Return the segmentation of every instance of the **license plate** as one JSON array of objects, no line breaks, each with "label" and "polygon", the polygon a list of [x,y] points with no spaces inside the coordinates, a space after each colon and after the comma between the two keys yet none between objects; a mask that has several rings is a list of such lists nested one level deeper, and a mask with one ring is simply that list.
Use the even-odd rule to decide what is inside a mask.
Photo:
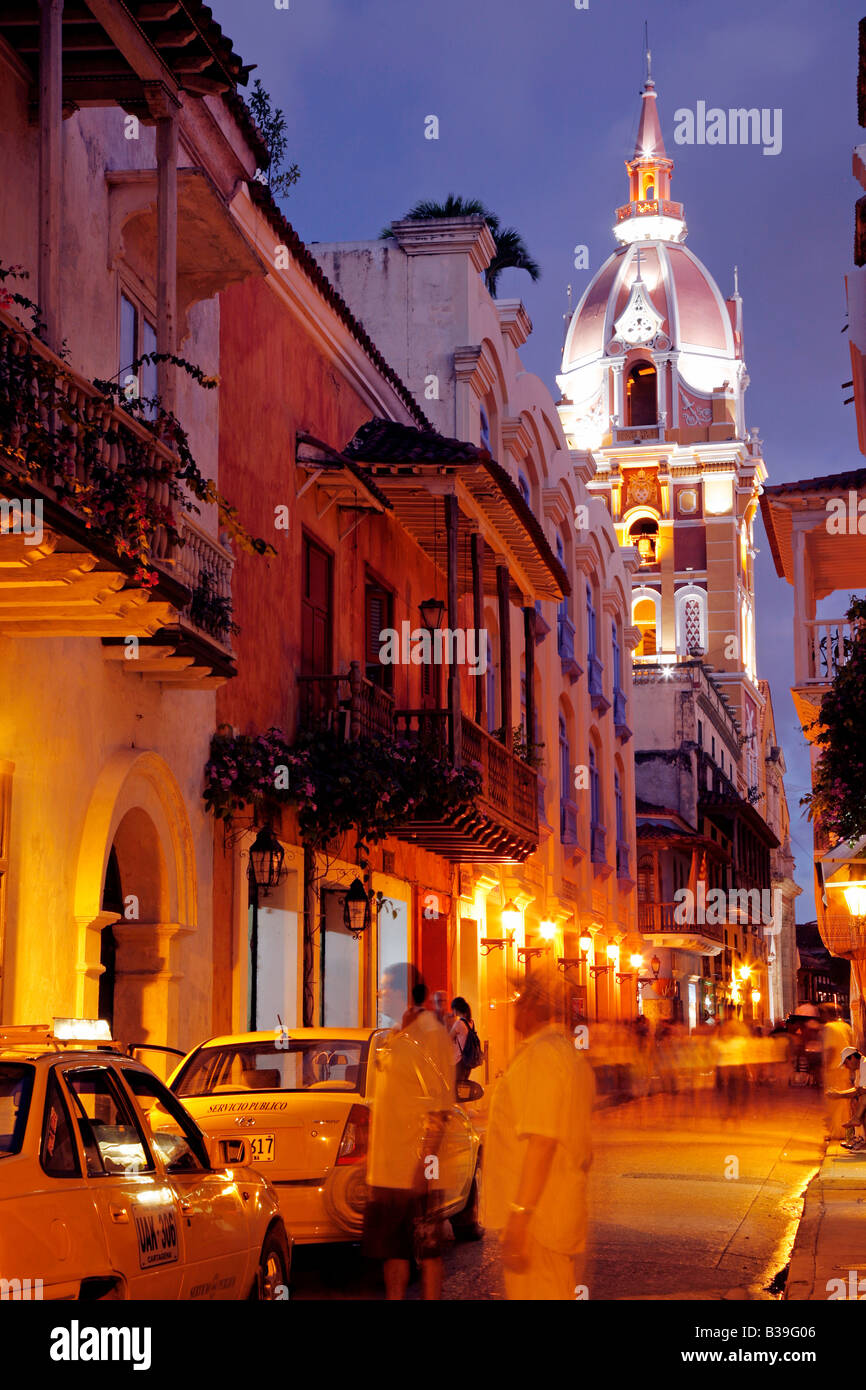
[{"label": "license plate", "polygon": [[140,1268],[146,1268],[172,1263],[178,1261],[178,1239],[175,1213],[172,1209],[158,1212],[135,1213],[135,1222],[138,1240]]},{"label": "license plate", "polygon": [[274,1135],[264,1135],[245,1136],[250,1147],[251,1163],[274,1161]]}]

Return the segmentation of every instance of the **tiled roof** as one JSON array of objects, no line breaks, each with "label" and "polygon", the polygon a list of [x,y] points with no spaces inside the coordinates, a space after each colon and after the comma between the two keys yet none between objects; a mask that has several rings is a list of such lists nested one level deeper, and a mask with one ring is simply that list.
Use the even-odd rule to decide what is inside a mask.
[{"label": "tiled roof", "polygon": [[411,414],[427,432],[433,429],[431,424],[409,390],[395,371],[386,361],[362,325],[328,279],[298,234],[282,213],[267,186],[252,179],[247,185],[253,202],[260,208],[272,228],[325,300],[330,304],[385,379],[391,383]]},{"label": "tiled roof", "polygon": [[841,473],[785,482],[763,487],[763,495],[771,498],[787,494],[794,495],[804,492],[821,492],[853,489],[858,490],[866,484],[866,467]]},{"label": "tiled roof", "polygon": [[481,466],[495,482],[497,489],[524,527],[550,575],[554,578],[564,594],[571,593],[567,572],[554,554],[543,528],[510,475],[486,450],[470,443],[443,436],[431,428],[419,429],[380,419],[373,419],[361,426],[344,450],[347,456],[372,464],[393,464],[399,466],[415,463],[448,466],[463,464]]},{"label": "tiled roof", "polygon": [[270,160],[270,151],[264,136],[254,119],[246,102],[236,90],[231,90],[224,94],[226,104],[238,123],[258,161],[260,167],[266,168]]}]

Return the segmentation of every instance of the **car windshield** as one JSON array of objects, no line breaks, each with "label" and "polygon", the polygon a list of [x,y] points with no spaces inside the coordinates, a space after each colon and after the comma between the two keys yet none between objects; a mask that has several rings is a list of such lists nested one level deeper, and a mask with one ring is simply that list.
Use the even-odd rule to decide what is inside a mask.
[{"label": "car windshield", "polygon": [[256,1091],[340,1091],[363,1092],[369,1043],[365,1040],[281,1038],[278,1034],[275,1039],[200,1048],[190,1059],[176,1079],[172,1089],[181,1097]]},{"label": "car windshield", "polygon": [[33,1084],[34,1070],[32,1066],[7,1063],[0,1063],[0,1158],[20,1152],[27,1120]]}]

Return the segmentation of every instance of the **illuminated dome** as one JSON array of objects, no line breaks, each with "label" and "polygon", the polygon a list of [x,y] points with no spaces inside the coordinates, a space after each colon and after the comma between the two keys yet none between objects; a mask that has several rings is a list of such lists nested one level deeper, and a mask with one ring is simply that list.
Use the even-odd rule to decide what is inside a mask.
[{"label": "illuminated dome", "polygon": [[731,404],[729,416],[733,434],[742,435],[741,394],[747,383],[742,355],[741,301],[737,291],[726,301],[710,272],[684,244],[686,229],[682,205],[669,200],[673,162],[666,154],[658,117],[654,82],[649,78],[642,94],[642,110],[634,154],[627,164],[630,200],[617,210],[614,234],[621,244],[592,279],[569,324],[558,381],[564,397],[560,412],[572,448],[596,448],[617,424],[626,427],[628,383],[617,396],[619,374],[637,371],[636,362],[644,362],[666,379],[665,398],[657,410],[659,426],[670,430],[717,421],[711,398],[720,391]]}]

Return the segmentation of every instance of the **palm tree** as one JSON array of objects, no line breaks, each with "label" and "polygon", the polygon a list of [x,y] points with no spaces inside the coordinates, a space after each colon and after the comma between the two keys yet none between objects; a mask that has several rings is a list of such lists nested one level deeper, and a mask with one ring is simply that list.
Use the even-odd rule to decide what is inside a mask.
[{"label": "palm tree", "polygon": [[[496,248],[492,260],[484,273],[486,286],[491,295],[495,297],[501,271],[507,268],[525,269],[534,283],[540,278],[541,271],[537,262],[531,257],[520,233],[514,227],[502,228],[497,215],[489,211],[481,201],[449,194],[444,201],[419,200],[406,215],[406,219],[423,221],[444,218],[470,216],[483,216],[489,226]],[[380,234],[380,239],[392,237],[391,227],[386,227]]]}]

